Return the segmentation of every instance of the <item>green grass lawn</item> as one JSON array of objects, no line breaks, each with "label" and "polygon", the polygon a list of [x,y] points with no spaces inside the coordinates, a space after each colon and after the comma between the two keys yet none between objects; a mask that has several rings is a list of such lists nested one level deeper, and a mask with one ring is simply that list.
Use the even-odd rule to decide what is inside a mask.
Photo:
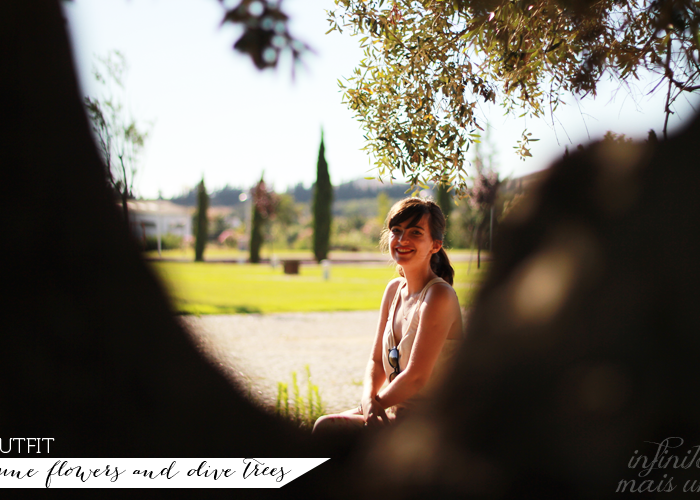
[{"label": "green grass lawn", "polygon": [[[321,265],[301,265],[299,275],[284,275],[280,265],[275,270],[269,265],[179,262],[152,262],[152,266],[163,279],[169,290],[177,311],[184,314],[219,314],[367,310],[379,309],[382,295],[388,281],[397,276],[393,265],[333,265],[329,280],[324,282]],[[470,306],[475,289],[483,276],[483,270],[477,271],[476,264],[456,263],[455,286],[462,306]]]},{"label": "green grass lawn", "polygon": [[[205,260],[219,260],[223,259],[230,260],[248,259],[249,252],[217,245],[213,244],[208,244],[205,251]],[[185,259],[194,261],[194,248],[186,247],[181,249],[176,249],[162,250],[160,257],[156,250],[144,252],[144,256],[151,259]],[[311,250],[274,249],[274,253],[280,260],[285,259],[314,260],[314,256]],[[331,258],[338,259],[342,259],[346,258],[352,260],[358,253],[347,251],[340,251],[332,250],[330,253]],[[460,249],[448,249],[448,256],[467,255],[476,255],[476,250]],[[271,253],[269,246],[264,246],[261,252],[261,258],[266,259],[270,259]],[[482,256],[488,255],[488,252],[482,250]],[[381,255],[378,249],[375,252],[378,256]],[[388,256],[383,257],[388,261]]]}]

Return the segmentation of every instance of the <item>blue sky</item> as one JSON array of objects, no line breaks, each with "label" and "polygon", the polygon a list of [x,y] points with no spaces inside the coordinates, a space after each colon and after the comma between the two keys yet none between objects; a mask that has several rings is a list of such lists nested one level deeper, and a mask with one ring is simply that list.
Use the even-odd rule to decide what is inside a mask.
[{"label": "blue sky", "polygon": [[[95,58],[117,49],[124,54],[129,67],[125,84],[124,105],[133,118],[150,127],[150,136],[140,161],[135,183],[136,194],[146,198],[177,195],[195,185],[203,175],[209,191],[228,185],[249,188],[262,175],[279,191],[301,182],[308,186],[314,181],[320,134],[323,126],[329,173],[334,184],[373,175],[371,163],[364,150],[362,129],[342,102],[337,80],[349,76],[361,57],[357,39],[346,34],[324,34],[329,29],[325,9],[335,9],[334,0],[286,0],[282,5],[291,17],[291,32],[314,48],[292,81],[289,61],[276,70],[257,71],[248,59],[232,51],[236,33],[231,27],[220,28],[224,7],[216,0],[77,0],[63,2],[83,93],[95,96],[101,91],[91,73]],[[580,101],[570,97],[567,106],[556,114],[555,121],[518,119],[503,116],[499,108],[486,109],[496,152],[494,159],[501,176],[517,176],[542,169],[564,152],[565,145],[574,146],[600,137],[608,130],[643,139],[651,127],[660,135],[663,125],[663,91],[649,99],[650,82],[639,81],[626,90],[613,83],[602,83],[597,98]],[[523,162],[512,151],[524,127],[540,140],[532,146],[533,158]],[[671,124],[674,130],[690,119],[700,103],[697,95],[690,102],[681,97]]]}]

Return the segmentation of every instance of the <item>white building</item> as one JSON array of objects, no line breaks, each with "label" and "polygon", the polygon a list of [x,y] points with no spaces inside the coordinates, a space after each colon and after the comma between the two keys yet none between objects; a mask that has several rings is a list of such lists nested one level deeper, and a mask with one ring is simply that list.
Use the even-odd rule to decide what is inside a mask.
[{"label": "white building", "polygon": [[130,227],[136,238],[157,237],[159,252],[161,245],[161,236],[168,234],[181,236],[185,242],[192,238],[192,216],[195,210],[193,207],[185,207],[166,200],[129,200],[128,205]]}]

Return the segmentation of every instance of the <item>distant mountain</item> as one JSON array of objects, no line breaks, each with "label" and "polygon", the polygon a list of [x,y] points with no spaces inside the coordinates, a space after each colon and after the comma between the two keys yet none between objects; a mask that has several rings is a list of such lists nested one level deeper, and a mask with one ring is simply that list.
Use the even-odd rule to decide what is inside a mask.
[{"label": "distant mountain", "polygon": [[364,179],[360,179],[339,185],[334,191],[335,199],[339,200],[345,200],[365,198],[376,198],[378,192],[382,191],[386,193],[388,197],[393,199],[407,196],[406,192],[411,186],[403,183],[396,183],[392,184],[380,182],[376,180]]},{"label": "distant mountain", "polygon": [[[383,191],[392,199],[398,199],[406,196],[405,192],[409,188],[409,184],[399,183],[390,184],[368,179],[359,179],[334,186],[334,201],[341,201],[357,199],[376,198],[378,192]],[[236,206],[240,204],[239,195],[247,190],[227,186],[219,190],[210,193],[210,206]],[[289,188],[286,192],[294,196],[295,201],[303,203],[311,202],[314,187],[306,188],[301,183],[293,188]],[[174,203],[185,206],[196,206],[196,186],[188,192],[170,199]]]},{"label": "distant mountain", "polygon": [[[226,186],[219,190],[209,193],[210,202],[210,206],[235,206],[241,204],[238,196],[245,191],[240,188],[235,188],[228,186]],[[187,193],[171,198],[170,201],[177,204],[185,206],[196,206],[197,194],[197,188],[195,186]]]},{"label": "distant mountain", "polygon": [[[334,186],[334,201],[340,201],[369,198],[376,198],[378,192],[383,191],[391,198],[401,198],[405,196],[405,192],[409,187],[407,184],[399,183],[394,184],[382,183],[376,180],[370,179],[358,179],[360,180],[351,181]],[[301,202],[310,202],[312,198],[313,186],[307,189],[301,183],[296,186],[287,190],[287,192],[293,195],[296,201]]]}]

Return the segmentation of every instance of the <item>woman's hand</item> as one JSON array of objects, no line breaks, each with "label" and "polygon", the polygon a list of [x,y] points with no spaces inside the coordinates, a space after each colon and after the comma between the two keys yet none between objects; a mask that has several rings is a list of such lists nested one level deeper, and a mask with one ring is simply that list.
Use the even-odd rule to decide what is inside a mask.
[{"label": "woman's hand", "polygon": [[375,398],[363,398],[362,403],[363,416],[365,421],[365,425],[369,427],[374,427],[383,425],[387,425],[389,421],[384,408]]}]

